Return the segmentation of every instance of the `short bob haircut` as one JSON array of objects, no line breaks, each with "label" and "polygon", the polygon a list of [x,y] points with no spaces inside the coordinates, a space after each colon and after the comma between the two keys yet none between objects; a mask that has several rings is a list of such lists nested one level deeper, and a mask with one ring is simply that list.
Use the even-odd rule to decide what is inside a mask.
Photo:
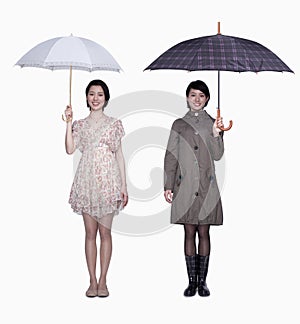
[{"label": "short bob haircut", "polygon": [[[109,88],[108,87],[104,81],[97,79],[91,81],[86,88],[85,94],[86,92],[86,98],[88,95],[89,91],[92,86],[101,86],[103,90],[105,99],[105,103],[103,107],[103,110],[106,107],[110,98]],[[91,109],[89,105],[87,100],[86,99],[87,106],[90,110]]]},{"label": "short bob haircut", "polygon": [[204,93],[205,95],[208,99],[204,107],[206,107],[208,103],[210,98],[210,94],[208,86],[202,81],[201,80],[198,80],[191,82],[188,86],[186,90],[186,97],[188,97],[191,90],[191,89],[198,90]]}]

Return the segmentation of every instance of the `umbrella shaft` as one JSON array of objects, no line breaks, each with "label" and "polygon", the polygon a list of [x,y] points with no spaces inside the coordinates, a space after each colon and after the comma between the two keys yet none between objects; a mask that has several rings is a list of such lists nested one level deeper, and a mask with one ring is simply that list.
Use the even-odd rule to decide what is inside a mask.
[{"label": "umbrella shaft", "polygon": [[218,69],[218,109],[220,109],[220,72]]},{"label": "umbrella shaft", "polygon": [[69,104],[71,107],[71,101],[72,85],[72,66],[70,66],[70,70],[69,85]]}]

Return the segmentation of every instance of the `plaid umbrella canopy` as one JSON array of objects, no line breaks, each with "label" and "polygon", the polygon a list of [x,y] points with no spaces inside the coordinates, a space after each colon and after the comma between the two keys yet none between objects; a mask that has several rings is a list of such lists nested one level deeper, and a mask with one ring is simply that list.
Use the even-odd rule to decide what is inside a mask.
[{"label": "plaid umbrella canopy", "polygon": [[[264,71],[293,72],[281,59],[266,47],[254,41],[232,36],[228,36],[220,34],[220,23],[218,23],[218,34],[210,36],[205,36],[184,41],[172,47],[162,54],[146,68],[144,70],[168,69],[194,71],[203,70],[218,70],[218,100],[217,115],[220,116],[220,71],[224,71],[245,72],[249,71],[256,72]],[[221,130],[229,130],[232,126],[232,121],[230,121],[230,126]]]}]

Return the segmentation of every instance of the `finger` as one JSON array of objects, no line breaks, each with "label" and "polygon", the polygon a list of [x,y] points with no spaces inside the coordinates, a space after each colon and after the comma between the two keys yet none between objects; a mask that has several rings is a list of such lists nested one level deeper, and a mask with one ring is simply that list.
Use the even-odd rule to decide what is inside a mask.
[{"label": "finger", "polygon": [[167,202],[171,203],[172,201],[172,197],[170,193],[167,193],[167,199],[166,197]]},{"label": "finger", "polygon": [[127,205],[128,201],[128,195],[127,195],[123,193],[122,194],[123,206],[125,207]]},{"label": "finger", "polygon": [[168,192],[164,192],[164,197],[167,202],[169,202],[169,196]]}]

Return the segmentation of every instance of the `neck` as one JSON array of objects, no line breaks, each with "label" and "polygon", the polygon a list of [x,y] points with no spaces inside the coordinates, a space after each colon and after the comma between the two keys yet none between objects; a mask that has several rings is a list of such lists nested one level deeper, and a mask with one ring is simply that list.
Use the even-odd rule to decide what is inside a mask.
[{"label": "neck", "polygon": [[190,109],[190,111],[194,113],[202,112],[205,110],[203,108],[199,110]]},{"label": "neck", "polygon": [[104,110],[100,109],[95,111],[92,110],[90,113],[91,118],[95,119],[96,120],[97,120],[103,117],[104,115],[103,111]]}]

